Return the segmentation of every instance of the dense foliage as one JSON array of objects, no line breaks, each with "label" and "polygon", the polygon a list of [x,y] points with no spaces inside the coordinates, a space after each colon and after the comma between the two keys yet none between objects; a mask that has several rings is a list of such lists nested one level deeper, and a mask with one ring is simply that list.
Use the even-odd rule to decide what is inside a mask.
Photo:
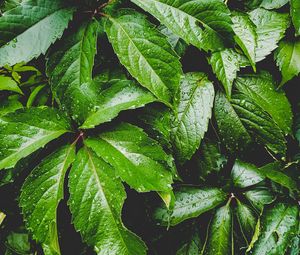
[{"label": "dense foliage", "polygon": [[5,0],[0,3],[0,255],[25,254],[65,255],[69,254],[130,255],[199,255],[253,254],[258,255],[300,255],[299,193],[300,183],[300,102],[299,98],[300,66],[300,0],[108,0]]}]

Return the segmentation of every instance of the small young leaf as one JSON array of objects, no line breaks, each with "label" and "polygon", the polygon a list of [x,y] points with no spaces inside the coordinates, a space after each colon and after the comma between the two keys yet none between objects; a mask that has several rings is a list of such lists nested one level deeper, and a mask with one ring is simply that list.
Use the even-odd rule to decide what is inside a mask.
[{"label": "small young leaf", "polygon": [[20,94],[23,94],[22,90],[19,87],[17,83],[18,82],[16,82],[10,77],[0,76],[0,91],[3,90],[11,91],[16,92]]},{"label": "small young leaf", "polygon": [[20,5],[4,13],[0,18],[0,31],[1,35],[0,42],[0,67],[7,65],[11,66],[22,61],[28,62],[32,59],[37,57],[41,54],[45,54],[46,51],[52,43],[62,36],[63,32],[67,27],[69,22],[72,18],[74,9],[67,7],[64,3],[64,1],[56,0],[47,1],[39,0],[28,0],[22,2]]},{"label": "small young leaf", "polygon": [[230,14],[229,10],[222,0],[180,0],[176,1],[164,0],[130,0],[151,14],[174,33],[185,40],[186,42],[206,51],[212,51],[224,49],[224,39],[232,36],[232,32]]},{"label": "small young leaf", "polygon": [[0,170],[6,168],[14,167],[19,160],[29,155],[38,149],[44,146],[49,142],[62,135],[63,134],[72,130],[69,119],[60,112],[52,108],[37,108],[21,109],[7,115],[0,117]]},{"label": "small young leaf", "polygon": [[155,191],[167,191],[171,189],[172,179],[172,174],[173,162],[172,157],[166,154],[156,141],[150,138],[139,128],[130,124],[122,123],[121,124],[106,132],[101,133],[97,136],[89,138],[84,141],[86,145],[94,150],[99,157],[113,166],[120,177],[133,188],[140,192]]},{"label": "small young leaf", "polygon": [[300,21],[299,17],[300,13],[300,2],[297,0],[290,0],[291,9],[291,13],[293,24],[295,28],[296,32],[295,31],[296,36],[299,36],[300,34]]},{"label": "small young leaf", "polygon": [[127,69],[130,73],[140,84],[148,89],[158,98],[165,103],[169,104],[172,98],[172,94],[176,92],[178,88],[182,72],[179,58],[170,45],[165,36],[158,32],[154,26],[146,19],[144,15],[138,13],[132,10],[119,10],[116,15],[108,19],[105,26],[105,30],[112,45],[120,61]]},{"label": "small young leaf", "polygon": [[300,40],[298,39],[298,40],[293,42],[291,41],[281,41],[278,48],[275,53],[275,57],[276,63],[280,70],[282,74],[282,80],[280,86],[284,85],[287,82],[296,76],[300,73]]},{"label": "small young leaf", "polygon": [[265,212],[261,221],[261,226],[262,226],[260,235],[258,239],[254,244],[251,254],[256,255],[285,254],[287,247],[290,243],[291,240],[295,235],[298,228],[299,210],[297,206],[289,204],[282,203],[278,203],[273,206],[269,208]]},{"label": "small young leaf", "polygon": [[216,212],[209,227],[210,227],[208,234],[208,242],[204,254],[207,255],[227,255],[231,254],[231,244],[232,218],[232,214],[231,209],[229,205],[226,205],[216,210]]},{"label": "small young leaf", "polygon": [[121,219],[121,215],[122,209],[126,195],[125,191],[120,179],[116,177],[115,173],[111,166],[106,163],[88,148],[84,147],[77,154],[76,159],[70,172],[69,181],[69,185],[70,195],[69,204],[73,220],[76,230],[80,232],[84,240],[88,245],[93,246],[97,254],[115,254],[126,255],[137,254],[146,255],[146,247],[142,240],[123,226]]},{"label": "small young leaf", "polygon": [[61,148],[43,160],[32,172],[27,178],[23,185],[20,200],[20,204],[26,222],[27,228],[32,231],[35,240],[42,244],[43,248],[50,252],[46,254],[60,254],[60,250],[58,242],[57,223],[57,209],[60,202],[63,198],[64,188],[64,180],[66,172],[74,160],[75,158],[75,149],[74,145],[68,145]]},{"label": "small young leaf", "polygon": [[222,190],[217,188],[213,188],[201,189],[193,187],[182,187],[177,191],[175,193],[175,204],[173,210],[170,212],[166,207],[158,208],[155,213],[155,217],[161,224],[166,226],[170,225],[173,226],[178,224],[185,220],[197,217],[203,213],[208,211],[214,208],[219,205],[225,201],[227,196]]},{"label": "small young leaf", "polygon": [[286,30],[290,24],[289,19],[289,15],[285,13],[279,13],[272,11],[270,11],[260,8],[254,10],[249,13],[250,18],[256,26],[257,39],[256,58],[256,63],[262,60],[269,55],[272,51],[278,47],[277,43],[282,39],[284,35]]},{"label": "small young leaf", "polygon": [[197,149],[207,130],[210,117],[211,117],[214,97],[214,88],[212,83],[208,79],[206,75],[202,73],[187,73],[182,79],[179,94],[175,100],[175,115],[176,119],[172,133],[172,139],[175,147],[177,158],[183,164],[185,161],[190,159]]}]

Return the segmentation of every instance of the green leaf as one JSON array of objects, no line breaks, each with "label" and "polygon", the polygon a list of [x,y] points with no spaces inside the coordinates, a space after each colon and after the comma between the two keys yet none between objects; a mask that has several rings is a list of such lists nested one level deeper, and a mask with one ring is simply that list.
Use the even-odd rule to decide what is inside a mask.
[{"label": "green leaf", "polygon": [[280,129],[276,124],[272,118],[258,106],[247,97],[243,94],[237,94],[232,98],[231,103],[234,109],[245,127],[258,143],[264,145],[273,152],[280,155],[284,157],[287,147],[284,135]]},{"label": "green leaf", "polygon": [[197,232],[199,231],[195,231],[189,240],[184,244],[182,246],[176,253],[176,255],[199,255],[201,251],[202,243],[201,244],[200,234]]},{"label": "green leaf", "polygon": [[175,34],[170,30],[166,27],[162,25],[158,27],[159,31],[167,37],[167,39],[176,53],[181,57],[183,56],[186,51],[186,50],[188,46],[180,37]]},{"label": "green leaf", "polygon": [[263,187],[257,187],[259,188],[252,189],[244,193],[245,196],[256,209],[260,212],[263,210],[264,206],[273,203],[276,198],[267,188]]},{"label": "green leaf", "polygon": [[288,0],[263,0],[260,6],[266,9],[278,9],[282,7],[288,3],[290,1]]},{"label": "green leaf", "polygon": [[229,10],[222,0],[179,0],[175,1],[169,0],[130,0],[151,14],[167,27],[175,34],[184,39],[186,42],[206,51],[212,51],[219,50],[224,48],[224,39],[230,37],[232,32],[230,14]]},{"label": "green leaf", "polygon": [[166,207],[158,208],[155,213],[155,217],[161,224],[166,226],[170,225],[173,226],[178,224],[188,219],[197,217],[202,214],[214,208],[222,203],[226,200],[227,196],[221,189],[215,188],[200,189],[195,187],[190,187],[182,187],[177,191],[175,193],[175,204],[173,210],[170,212]]},{"label": "green leaf", "polygon": [[17,232],[13,231],[15,232],[10,232],[6,239],[5,246],[7,247],[7,251],[9,251],[9,253],[7,252],[4,254],[12,255],[19,254],[23,254],[27,255],[31,254],[30,250],[31,250],[30,244],[29,235],[28,233],[24,231],[19,231]]},{"label": "green leaf", "polygon": [[235,34],[234,38],[236,43],[239,45],[242,50],[249,60],[253,69],[255,73],[256,70],[256,65],[255,67],[257,40],[257,38],[256,27],[249,17],[249,15],[239,12],[234,12],[233,15],[232,19],[233,23],[233,30]]},{"label": "green leaf", "polygon": [[232,106],[224,94],[220,92],[216,94],[214,109],[214,114],[218,127],[219,134],[223,142],[232,153],[238,149],[243,149],[249,145],[251,141],[251,137],[241,120]]},{"label": "green leaf", "polygon": [[79,151],[77,155],[69,176],[69,185],[70,195],[69,204],[73,219],[73,223],[77,231],[81,233],[83,239],[88,245],[93,246],[97,254],[118,254],[123,255],[142,254],[146,254],[146,247],[141,239],[124,227],[121,220],[121,215],[122,209],[126,195],[124,188],[120,180],[116,176],[114,171],[111,166],[106,163],[92,151],[85,147]]},{"label": "green leaf", "polygon": [[205,182],[205,179],[209,174],[214,173],[219,173],[222,168],[227,161],[227,159],[221,153],[220,148],[220,144],[217,143],[212,141],[207,140],[209,141],[204,140],[201,145],[200,149],[199,150],[199,157],[197,154],[196,161],[195,163],[199,172],[200,179],[204,180]]},{"label": "green leaf", "polygon": [[86,145],[94,150],[98,156],[113,166],[120,177],[133,188],[140,192],[155,191],[167,191],[171,189],[172,180],[172,176],[173,160],[171,156],[167,155],[156,141],[150,138],[139,128],[130,124],[122,123],[121,124],[95,137],[88,138],[85,142]]},{"label": "green leaf", "polygon": [[34,239],[41,243],[45,250],[50,252],[45,254],[60,254],[60,250],[58,242],[57,223],[57,209],[60,202],[64,196],[64,181],[66,172],[74,160],[75,158],[75,145],[68,145],[59,149],[43,160],[31,173],[27,178],[24,184],[23,183],[20,199],[20,203],[26,224],[27,228],[33,233]]},{"label": "green leaf", "polygon": [[278,162],[273,162],[275,163],[270,163],[260,168],[259,167],[259,171],[272,181],[277,183],[284,187],[285,187],[291,191],[296,191],[297,189],[297,185],[295,181],[289,176],[282,171],[282,168],[280,163]]},{"label": "green leaf", "polygon": [[9,98],[5,100],[1,100],[0,105],[0,116],[4,115],[10,112],[13,112],[21,108],[23,108],[23,106],[17,99],[13,98]]},{"label": "green leaf", "polygon": [[295,235],[297,231],[298,227],[299,210],[297,206],[283,203],[278,203],[266,210],[261,221],[261,233],[258,239],[255,243],[253,249],[251,250],[251,254],[256,255],[267,255],[284,254],[291,240]]},{"label": "green leaf", "polygon": [[117,116],[120,111],[141,107],[156,100],[156,98],[148,91],[137,85],[135,82],[127,80],[120,80],[101,92],[98,97],[97,102],[94,107],[94,111],[89,115],[81,127],[81,128],[85,129],[92,128],[102,123],[107,122]]},{"label": "green leaf", "polygon": [[235,211],[238,222],[243,236],[247,245],[249,245],[249,241],[250,242],[255,230],[256,222],[257,220],[253,211],[246,205],[237,200],[237,206]]},{"label": "green leaf", "polygon": [[255,103],[268,113],[285,134],[291,134],[292,131],[293,115],[290,104],[284,92],[282,91],[278,91],[275,87],[275,82],[270,74],[266,73],[262,73],[258,75],[249,75],[238,77],[235,83],[235,87],[242,93],[248,96]]},{"label": "green leaf", "polygon": [[262,60],[269,55],[272,51],[278,47],[277,43],[283,38],[286,30],[290,24],[289,19],[289,15],[285,13],[278,13],[273,11],[269,11],[261,8],[257,8],[249,13],[251,21],[256,25],[257,40],[256,57],[256,63]]},{"label": "green leaf", "polygon": [[300,12],[300,4],[298,0],[290,0],[291,10],[291,15],[293,23],[294,26],[296,31],[295,32],[296,36],[299,36],[300,34],[300,22],[299,18]]},{"label": "green leaf", "polygon": [[204,253],[206,255],[227,255],[231,254],[231,247],[232,215],[230,205],[226,205],[218,209],[213,217],[208,234],[208,241],[207,246]]},{"label": "green leaf", "polygon": [[171,145],[171,128],[173,119],[173,115],[172,111],[168,108],[161,105],[149,105],[151,106],[146,106],[141,115],[138,116],[138,119],[143,123],[143,127],[148,134],[153,138],[158,141],[162,146],[167,148],[170,149]]},{"label": "green leaf", "polygon": [[300,40],[298,40],[293,42],[291,41],[281,41],[278,48],[275,53],[275,57],[276,63],[280,70],[282,74],[282,80],[280,86],[284,85],[287,82],[296,76],[300,73]]},{"label": "green leaf", "polygon": [[179,58],[170,45],[165,36],[158,32],[150,22],[146,19],[144,15],[138,13],[132,10],[119,10],[115,16],[109,18],[106,23],[105,29],[109,39],[120,61],[127,69],[130,73],[140,84],[148,89],[158,98],[165,103],[169,104],[172,98],[172,94],[177,91],[182,73],[181,66]]},{"label": "green leaf", "polygon": [[64,38],[56,44],[56,47],[50,52],[47,63],[47,74],[50,80],[52,91],[56,100],[63,110],[68,111],[72,118],[81,124],[86,118],[89,112],[94,106],[94,102],[97,101],[99,90],[98,86],[92,82],[92,71],[94,63],[94,57],[96,53],[96,47],[98,23],[94,18],[92,21],[82,23],[80,27],[70,35]]},{"label": "green leaf", "polygon": [[4,13],[0,18],[0,31],[1,35],[0,42],[0,66],[8,65],[10,66],[23,61],[28,62],[32,59],[37,57],[41,54],[45,54],[50,45],[62,36],[63,32],[67,27],[69,22],[72,18],[74,10],[62,3],[65,1],[55,0],[50,1],[34,0],[26,0],[16,7]]},{"label": "green leaf", "polygon": [[0,76],[0,91],[3,90],[16,92],[20,94],[23,94],[22,90],[19,87],[17,83],[18,82],[16,82],[10,77]]},{"label": "green leaf", "polygon": [[238,70],[239,72],[240,66],[240,54],[238,54],[235,50],[231,49],[225,49],[225,50],[214,52],[209,59],[209,62],[212,67],[213,71],[216,75],[219,81],[221,81],[224,88],[227,96],[230,98],[231,96],[232,84],[237,75]]},{"label": "green leaf", "polygon": [[44,146],[49,142],[67,132],[70,132],[71,128],[68,118],[60,112],[52,108],[43,107],[45,108],[37,108],[21,109],[1,117],[0,120],[0,141],[1,145],[0,150],[0,169],[9,168],[14,167],[19,160],[29,155],[38,149]]},{"label": "green leaf", "polygon": [[236,187],[245,188],[256,184],[264,180],[264,175],[259,171],[257,167],[251,164],[243,162],[239,160],[236,160],[232,169],[231,175],[232,179],[233,182]]},{"label": "green leaf", "polygon": [[191,158],[199,146],[201,141],[203,138],[206,131],[207,131],[210,117],[211,117],[214,97],[214,88],[212,84],[204,73],[187,73],[182,79],[180,87],[180,91],[175,100],[175,118],[176,118],[172,132],[172,139],[176,152],[176,156],[179,162],[183,163]]}]

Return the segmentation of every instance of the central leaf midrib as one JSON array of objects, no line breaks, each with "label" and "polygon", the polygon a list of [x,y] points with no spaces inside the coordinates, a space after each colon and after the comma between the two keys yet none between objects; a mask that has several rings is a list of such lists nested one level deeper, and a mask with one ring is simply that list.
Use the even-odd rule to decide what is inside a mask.
[{"label": "central leaf midrib", "polygon": [[[130,253],[126,244],[125,240],[124,240],[118,225],[111,207],[109,202],[108,201],[106,197],[106,195],[101,184],[101,182],[97,173],[95,164],[94,163],[92,159],[92,157],[90,153],[88,148],[85,147],[87,153],[90,161],[92,165],[92,169],[93,173],[96,178],[95,177],[98,186],[102,192],[104,196],[105,200],[105,202],[107,206],[108,207],[111,214],[111,217],[117,230],[118,230],[119,235],[124,245],[124,248],[125,246],[128,253],[129,255]],[[97,242],[98,244],[98,241]]]},{"label": "central leaf midrib", "polygon": [[[40,23],[44,21],[53,15],[57,12],[63,10],[67,10],[69,9],[65,7],[61,7],[61,8],[54,10],[50,13],[33,23],[28,27],[24,30],[10,39],[9,39],[8,43],[9,43],[15,40],[19,37],[26,33],[29,30],[31,30],[38,26],[39,24]],[[0,46],[0,49],[5,47],[8,44],[5,44]],[[30,7],[32,7],[31,5]]]},{"label": "central leaf midrib", "polygon": [[[186,12],[185,12],[178,8],[156,0],[141,0],[144,1],[152,1],[158,4],[159,5],[163,5],[168,7],[189,17],[190,18],[194,19],[194,20],[199,22],[204,26],[207,28],[208,28],[216,33],[223,38],[223,37],[219,32],[215,30],[207,24],[203,22],[203,21],[198,18],[197,18]],[[200,31],[203,32],[203,31],[199,26]]]},{"label": "central leaf midrib", "polygon": [[[122,26],[121,24],[116,21],[116,20],[111,17],[110,16],[110,20],[120,28],[124,33],[127,37],[129,41],[133,44],[136,49],[140,54],[145,61],[151,69],[152,71],[159,80],[160,82],[167,90],[168,92],[169,88],[166,85],[162,80],[160,77],[155,71],[151,65],[136,45],[134,41],[131,38],[127,32]],[[150,85],[153,91],[154,90],[155,90],[152,85],[151,83]]]}]

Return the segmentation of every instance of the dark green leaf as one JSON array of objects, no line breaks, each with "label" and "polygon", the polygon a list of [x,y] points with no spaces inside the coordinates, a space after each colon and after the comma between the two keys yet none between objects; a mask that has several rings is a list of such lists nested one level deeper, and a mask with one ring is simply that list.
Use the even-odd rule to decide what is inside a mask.
[{"label": "dark green leaf", "polygon": [[296,36],[299,36],[300,34],[300,21],[299,17],[300,13],[300,4],[298,0],[290,0],[291,9],[291,13],[292,19],[296,32],[295,31]]},{"label": "dark green leaf", "polygon": [[299,208],[295,205],[291,205],[283,203],[278,203],[271,207],[265,212],[261,221],[261,226],[262,226],[260,235],[258,239],[255,243],[253,249],[251,250],[251,254],[256,255],[270,255],[285,254],[287,247],[290,243],[291,240],[295,235],[298,229],[299,219]]},{"label": "dark green leaf", "polygon": [[93,152],[87,148],[83,147],[77,154],[76,159],[70,172],[69,181],[69,185],[70,195],[69,204],[76,230],[80,232],[84,240],[88,245],[93,246],[97,254],[115,254],[126,255],[139,254],[143,255],[146,254],[146,246],[136,235],[124,227],[121,220],[121,213],[126,194],[123,186],[120,180],[116,175],[112,167],[106,163]]},{"label": "dark green leaf", "polygon": [[66,172],[74,160],[75,158],[75,145],[68,145],[59,149],[41,162],[32,172],[28,177],[23,185],[20,198],[20,202],[27,227],[33,233],[34,239],[41,243],[46,254],[60,254],[60,250],[58,242],[57,223],[57,209],[60,202],[64,196],[64,181]]},{"label": "dark green leaf", "polygon": [[220,148],[220,144],[216,143],[217,142],[207,141],[206,140],[202,142],[202,143],[199,150],[199,157],[196,153],[196,160],[197,170],[199,171],[200,179],[206,180],[205,179],[208,175],[212,173],[216,173],[220,172],[220,171],[226,162],[227,161],[226,157],[221,154]]},{"label": "dark green leaf", "polygon": [[293,191],[297,190],[297,185],[295,181],[289,176],[282,171],[282,168],[280,163],[278,162],[276,162],[265,165],[258,170],[268,178],[273,181],[279,184],[284,187],[285,187],[291,191]]},{"label": "dark green leaf", "polygon": [[0,169],[14,167],[19,160],[29,155],[38,149],[44,146],[52,140],[71,130],[69,119],[65,117],[62,113],[52,108],[37,108],[21,109],[1,117],[0,120]]},{"label": "dark green leaf", "polygon": [[214,96],[214,88],[212,83],[208,80],[206,75],[202,73],[188,73],[182,78],[179,95],[177,97],[175,103],[175,116],[176,118],[172,132],[172,138],[178,160],[182,163],[190,159],[197,149],[207,130],[212,111]]},{"label": "dark green leaf", "polygon": [[109,131],[102,133],[98,136],[89,138],[85,141],[86,145],[94,150],[98,156],[113,166],[121,179],[129,184],[133,188],[140,192],[155,191],[166,191],[171,189],[173,161],[172,157],[166,154],[156,141],[148,137],[140,128],[126,123],[122,123]]},{"label": "dark green leaf", "polygon": [[183,56],[188,46],[180,37],[175,34],[170,30],[166,27],[162,25],[163,26],[159,26],[158,28],[162,34],[163,33],[166,36],[169,42],[174,50],[179,56]]},{"label": "dark green leaf", "polygon": [[177,91],[179,85],[181,73],[182,73],[179,58],[170,45],[165,36],[158,32],[150,22],[143,15],[131,10],[119,10],[115,16],[109,18],[106,23],[105,29],[109,39],[120,61],[127,69],[130,73],[140,84],[148,89],[159,99],[168,104],[171,102],[172,94]]},{"label": "dark green leaf", "polygon": [[273,152],[280,155],[284,157],[287,147],[284,135],[280,129],[271,117],[261,108],[250,100],[250,99],[243,94],[237,94],[232,98],[231,103],[235,111],[241,120],[246,129],[252,134],[257,142],[264,145]]},{"label": "dark green leaf", "polygon": [[13,112],[21,108],[23,108],[23,106],[17,99],[13,97],[14,98],[9,98],[0,102],[0,116],[4,115],[10,112]]},{"label": "dark green leaf", "polygon": [[224,39],[227,37],[231,37],[232,32],[230,14],[229,10],[222,0],[179,0],[175,1],[171,0],[130,0],[154,16],[163,24],[180,37],[184,39],[187,43],[191,44],[206,51],[213,50],[211,51],[219,50],[224,48]]},{"label": "dark green leaf", "polygon": [[263,210],[264,206],[272,203],[276,198],[267,188],[262,187],[258,188],[252,189],[244,193],[246,197],[254,207],[260,212]]},{"label": "dark green leaf", "polygon": [[214,52],[209,59],[210,64],[219,81],[221,81],[227,95],[230,99],[232,87],[232,84],[237,75],[238,70],[239,71],[240,67],[241,59],[240,61],[241,55],[236,52],[235,50],[231,49],[225,49],[225,50]]},{"label": "dark green leaf", "polygon": [[210,227],[208,234],[208,241],[207,246],[204,253],[206,255],[228,255],[232,254],[230,249],[232,249],[231,244],[232,218],[232,214],[231,209],[229,205],[226,205],[216,210],[216,212],[209,227]]},{"label": "dark green leaf", "polygon": [[267,73],[262,73],[258,75],[249,75],[240,77],[236,79],[235,86],[239,91],[239,92],[243,93],[249,97],[256,104],[269,114],[286,135],[291,133],[292,129],[293,115],[290,104],[284,92],[276,90],[275,85],[276,84],[271,75]]},{"label": "dark green leaf", "polygon": [[256,222],[257,220],[253,211],[246,205],[237,200],[236,215],[238,221],[240,226],[241,231],[245,240],[248,245],[250,242],[255,230]]},{"label": "dark green leaf", "polygon": [[220,136],[222,140],[228,149],[233,152],[237,149],[242,149],[246,147],[251,141],[251,137],[247,130],[240,119],[235,110],[226,97],[223,93],[217,93],[216,96],[214,108],[214,115],[216,119]]},{"label": "dark green leaf", "polygon": [[9,65],[11,66],[22,61],[27,62],[41,54],[45,54],[46,51],[52,43],[62,36],[63,32],[67,27],[69,22],[72,18],[74,10],[65,6],[64,1],[56,0],[49,1],[39,0],[29,0],[25,1],[22,1],[21,5],[6,12],[0,18],[0,31],[1,35],[0,42],[0,66]]},{"label": "dark green leaf", "polygon": [[53,93],[56,100],[63,109],[68,111],[72,118],[81,123],[83,123],[89,112],[93,109],[94,103],[97,101],[99,90],[98,86],[92,82],[92,72],[94,61],[94,57],[96,53],[96,46],[98,22],[95,19],[88,22],[85,22],[72,34],[64,38],[56,44],[56,46],[50,53],[47,63],[47,74],[50,78],[50,82]]},{"label": "dark green leaf", "polygon": [[202,214],[214,208],[222,203],[226,200],[227,196],[222,190],[217,188],[213,188],[201,189],[193,187],[182,187],[177,191],[175,193],[175,204],[173,210],[170,212],[166,207],[158,208],[155,213],[155,218],[163,225],[169,225],[173,226],[178,224],[185,220],[197,217]]},{"label": "dark green leaf", "polygon": [[298,40],[293,42],[291,41],[281,41],[278,48],[275,53],[275,57],[276,63],[280,70],[282,74],[282,80],[280,86],[284,85],[287,82],[296,76],[300,73],[300,40]]},{"label": "dark green leaf", "polygon": [[195,231],[189,241],[182,245],[182,246],[176,253],[176,255],[199,255],[201,251],[202,245],[200,238],[200,233],[199,235],[198,231]]},{"label": "dark green leaf", "polygon": [[87,117],[81,128],[85,129],[92,128],[102,123],[109,121],[118,115],[118,113],[124,110],[137,108],[145,105],[156,100],[156,98],[148,91],[144,89],[132,81],[126,80],[121,80],[116,82],[106,89],[102,91],[99,95],[95,104],[93,112]]},{"label": "dark green leaf", "polygon": [[150,105],[152,106],[145,107],[144,111],[138,117],[143,123],[144,128],[147,133],[165,147],[170,149],[171,145],[171,129],[173,118],[173,114],[171,110],[169,108],[158,105]]},{"label": "dark green leaf", "polygon": [[251,164],[243,162],[239,160],[236,160],[232,169],[231,175],[233,182],[236,187],[245,188],[256,184],[264,180],[264,176],[258,169],[258,168]]}]

